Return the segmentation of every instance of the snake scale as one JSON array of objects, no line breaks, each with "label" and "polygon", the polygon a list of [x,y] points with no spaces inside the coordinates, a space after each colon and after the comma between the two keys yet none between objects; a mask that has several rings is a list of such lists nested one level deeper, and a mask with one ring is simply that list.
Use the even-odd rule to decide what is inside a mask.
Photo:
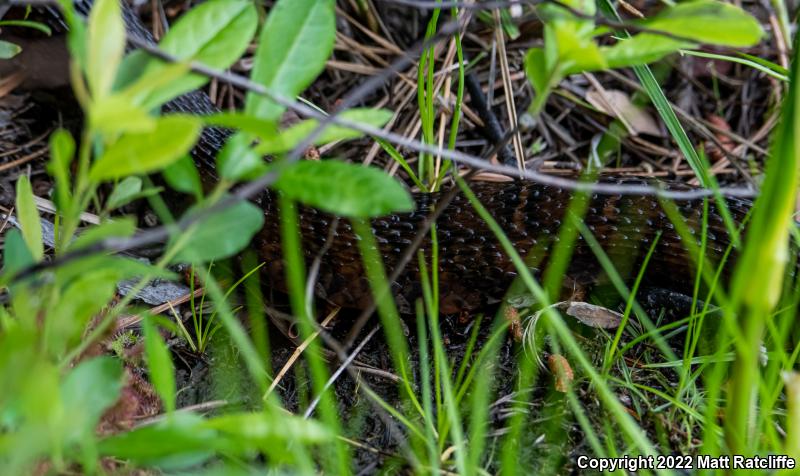
[{"label": "snake scale", "polygon": [[[678,233],[655,196],[592,194],[589,199],[584,222],[625,279],[634,279],[651,247],[656,242],[644,276],[645,283],[677,291],[689,291],[694,280],[693,265]],[[437,221],[440,296],[442,312],[471,311],[502,298],[516,274],[515,268],[495,237],[463,194],[458,194]],[[472,184],[475,194],[498,222],[515,247],[535,270],[545,269],[550,254],[558,238],[573,191],[532,182],[514,181],[510,182],[477,182]],[[301,206],[300,219],[306,260],[310,264],[323,250],[315,288],[318,297],[343,307],[364,308],[369,305],[372,294],[364,273],[356,236],[347,220],[335,220],[329,214]],[[372,220],[372,228],[387,270],[392,270],[441,196],[437,193],[413,193],[416,209],[413,213],[393,214]],[[259,200],[266,216],[265,225],[253,242],[263,261],[268,279],[276,288],[285,288],[277,200],[268,192]],[[595,254],[581,235],[577,237],[565,278],[565,292],[605,281]],[[421,292],[417,260],[413,259],[391,286],[399,309],[408,313]],[[713,202],[708,204],[706,257],[715,262],[721,260],[731,241],[720,214]],[[212,175],[214,158],[229,134],[226,130],[207,128],[192,153],[202,169]],[[167,103],[165,110],[202,114],[217,111],[209,97],[200,90]],[[703,220],[703,200],[675,201],[688,228],[699,241]],[[152,37],[130,10],[125,9],[124,14],[129,34],[152,41]],[[727,198],[727,204],[735,221],[741,223],[752,204],[747,200]],[[622,185],[629,183],[643,184],[644,179],[626,178],[606,178]],[[92,0],[75,0],[78,10],[87,14]],[[428,236],[421,247],[430,259],[431,240]]]}]

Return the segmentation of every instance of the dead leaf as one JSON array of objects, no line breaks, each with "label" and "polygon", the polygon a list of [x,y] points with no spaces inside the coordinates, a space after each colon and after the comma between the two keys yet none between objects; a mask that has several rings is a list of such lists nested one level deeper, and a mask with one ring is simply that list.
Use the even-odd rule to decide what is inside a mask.
[{"label": "dead leaf", "polygon": [[586,93],[586,100],[594,107],[608,115],[617,118],[623,123],[630,134],[635,135],[645,134],[657,137],[665,137],[656,120],[644,109],[637,106],[632,103],[629,97],[625,92],[617,90],[607,90],[601,91],[595,90],[591,90]]},{"label": "dead leaf", "polygon": [[603,307],[583,302],[567,302],[564,312],[568,315],[575,318],[582,323],[590,327],[606,329],[613,329],[618,328],[624,315]]}]

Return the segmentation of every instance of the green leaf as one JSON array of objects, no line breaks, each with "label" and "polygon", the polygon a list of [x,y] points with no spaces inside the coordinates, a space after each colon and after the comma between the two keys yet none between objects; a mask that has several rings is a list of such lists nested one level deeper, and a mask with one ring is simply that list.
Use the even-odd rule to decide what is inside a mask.
[{"label": "green leaf", "polygon": [[654,17],[643,20],[636,23],[649,28],[666,32],[703,43],[738,47],[751,46],[759,42],[764,33],[758,21],[740,8],[731,4],[712,0],[696,0],[680,3],[665,9]]},{"label": "green leaf", "polygon": [[288,166],[281,174],[275,187],[290,198],[311,206],[346,217],[375,217],[394,212],[406,212],[414,210],[414,203],[408,191],[396,180],[384,172],[375,168],[356,165],[334,160],[323,161],[301,161]]},{"label": "green leaf", "polygon": [[261,412],[255,413],[237,413],[216,417],[207,421],[203,426],[207,428],[212,428],[250,445],[254,445],[263,451],[268,451],[278,443],[293,442],[299,444],[317,444],[329,441],[333,438],[333,434],[325,427],[314,421],[288,415],[277,415]]},{"label": "green leaf", "polygon": [[57,301],[48,307],[46,341],[48,349],[52,355],[62,356],[68,346],[76,344],[80,339],[90,319],[99,314],[109,302],[116,292],[116,283],[119,278],[119,270],[108,267],[101,268],[88,268],[66,287]]},{"label": "green leaf", "polygon": [[27,176],[21,175],[18,179],[16,189],[16,211],[25,241],[35,261],[41,261],[44,255],[44,251],[43,247],[41,223],[29,180]]},{"label": "green leaf", "polygon": [[272,138],[278,135],[279,131],[275,122],[265,120],[255,116],[243,113],[235,112],[220,112],[218,113],[201,116],[207,125],[237,129],[254,135],[262,139],[267,138]]},{"label": "green leaf", "polygon": [[0,60],[7,60],[12,58],[21,52],[21,48],[19,45],[6,41],[0,40]]},{"label": "green leaf", "polygon": [[100,240],[111,237],[125,238],[131,236],[136,230],[136,220],[132,217],[116,217],[112,220],[109,220],[90,228],[81,234],[74,240],[70,246],[70,250],[76,250],[87,246]]},{"label": "green leaf", "polygon": [[0,27],[7,26],[15,26],[37,30],[44,34],[48,36],[52,36],[52,31],[50,27],[43,23],[37,21],[23,20],[2,20],[0,23]]},{"label": "green leaf", "polygon": [[524,65],[527,76],[533,87],[536,94],[534,100],[531,105],[531,111],[535,116],[540,111],[551,91],[563,78],[563,73],[558,65],[549,65],[546,56],[546,50],[541,48],[530,48],[525,57]]},{"label": "green leaf", "polygon": [[142,107],[135,104],[133,98],[120,94],[113,94],[92,102],[89,109],[89,114],[92,127],[106,137],[114,137],[122,133],[139,133],[152,131],[156,125],[156,118],[151,115]]},{"label": "green leaf", "polygon": [[[311,119],[302,121],[271,137],[262,138],[256,149],[259,155],[283,153],[290,151],[303,141],[318,125],[318,120]],[[353,109],[345,111],[340,115],[341,118],[375,127],[382,127],[392,118],[392,112],[384,109],[377,109],[365,108],[363,109]],[[315,146],[341,140],[346,140],[361,137],[364,133],[341,126],[329,125],[314,141]]]},{"label": "green leaf", "polygon": [[[264,220],[263,211],[252,203],[245,201],[241,201],[229,207],[206,216],[189,231],[190,235],[172,262],[199,262],[216,260],[234,255],[248,245],[255,233],[261,229]],[[192,214],[203,213],[203,208],[195,208],[186,213]],[[170,241],[173,246],[180,237],[174,237]]]},{"label": "green leaf", "polygon": [[119,65],[123,56],[126,42],[125,29],[118,0],[96,0],[90,13],[88,28],[88,54],[86,68],[86,74],[94,98],[98,99],[106,96],[110,92]]},{"label": "green leaf", "polygon": [[102,414],[116,402],[119,397],[122,387],[122,366],[119,360],[109,357],[97,357],[82,362],[69,372],[61,385],[61,392],[65,420],[64,429],[67,433],[67,440],[75,440],[92,436]]},{"label": "green leaf", "polygon": [[251,145],[253,141],[251,135],[241,132],[237,132],[229,138],[217,157],[217,168],[223,178],[234,181],[245,179],[251,179],[263,174],[267,167],[260,154],[255,151]]},{"label": "green leaf", "polygon": [[157,465],[162,468],[175,469],[198,465],[207,460],[215,453],[216,449],[222,446],[216,431],[203,426],[204,419],[196,414],[179,412],[163,421],[110,437],[100,442],[98,450],[101,454],[131,461],[141,465]]},{"label": "green leaf", "polygon": [[[242,56],[254,34],[257,26],[257,12],[252,2],[240,0],[216,0],[203,3],[191,9],[176,22],[162,40],[159,45],[161,49],[177,58],[197,61],[216,69],[226,69]],[[196,74],[192,74],[161,87],[148,101],[160,104],[186,92],[194,90],[206,83],[209,78]],[[155,70],[165,67],[163,63],[154,60],[148,69]]]},{"label": "green leaf", "polygon": [[4,265],[3,272],[6,276],[14,274],[22,269],[34,264],[34,259],[21,234],[15,227],[7,231],[4,238]]},{"label": "green leaf", "polygon": [[47,166],[48,171],[55,180],[55,201],[57,206],[60,211],[65,211],[70,200],[70,175],[69,168],[75,152],[75,143],[71,134],[66,129],[58,129],[51,135],[49,144],[51,156]]},{"label": "green leaf", "polygon": [[552,27],[553,35],[549,38],[553,38],[557,45],[558,57],[557,65],[563,71],[592,71],[601,70],[607,67],[606,62],[602,55],[599,47],[592,36],[591,27],[584,22],[559,21]]},{"label": "green leaf", "polygon": [[189,194],[193,194],[198,200],[202,195],[202,184],[200,176],[194,163],[191,156],[186,155],[165,168],[162,173],[167,183],[175,190]]},{"label": "green leaf", "polygon": [[76,14],[73,0],[57,0],[61,9],[61,11],[68,26],[67,43],[71,56],[80,67],[85,72],[87,61],[87,35],[86,26],[82,17]]},{"label": "green leaf", "polygon": [[158,331],[149,317],[142,320],[142,326],[144,331],[145,347],[145,351],[148,367],[150,374],[150,380],[158,393],[167,412],[171,413],[175,411],[176,401],[175,369],[168,350]]},{"label": "green leaf", "polygon": [[[335,37],[335,25],[334,2],[330,0],[279,0],[272,8],[260,36],[258,47],[256,51],[251,79],[272,91],[288,99],[293,99],[305,89],[319,75],[332,51]],[[246,112],[264,119],[277,122],[284,108],[266,97],[248,93],[246,101]]]},{"label": "green leaf", "polygon": [[[677,40],[661,35],[642,33],[627,39],[621,39],[613,46],[600,48],[610,68],[618,68],[651,63],[656,61],[683,48],[693,48],[694,44]],[[580,71],[569,71],[572,73]]]},{"label": "green leaf", "polygon": [[124,179],[115,186],[110,195],[106,203],[106,208],[112,210],[128,203],[134,199],[140,194],[142,187],[142,180],[138,177],[131,176]]},{"label": "green leaf", "polygon": [[174,272],[148,264],[138,260],[108,255],[94,255],[65,263],[56,269],[56,274],[58,282],[66,285],[84,275],[87,269],[113,271],[112,277],[116,281],[141,277],[145,275],[164,280],[174,280],[178,277]]},{"label": "green leaf", "polygon": [[128,175],[146,173],[161,169],[178,160],[188,152],[196,141],[201,129],[201,124],[196,118],[180,115],[172,115],[157,119],[154,130],[144,133],[127,134],[111,145],[93,166],[90,173],[90,179],[97,181],[121,178]]}]

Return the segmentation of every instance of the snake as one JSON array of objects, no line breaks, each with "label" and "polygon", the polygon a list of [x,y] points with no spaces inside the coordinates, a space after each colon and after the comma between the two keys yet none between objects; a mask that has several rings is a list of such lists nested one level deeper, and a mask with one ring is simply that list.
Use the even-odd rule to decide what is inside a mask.
[{"label": "snake", "polygon": [[[620,193],[589,193],[585,198],[585,213],[577,232],[561,233],[564,226],[575,222],[569,208],[575,194],[572,189],[530,181],[516,180],[504,182],[471,182],[475,198],[484,206],[537,277],[551,264],[554,251],[562,240],[569,239],[571,251],[567,265],[563,267],[562,294],[575,293],[610,282],[611,276],[598,256],[608,258],[624,281],[631,282],[641,273],[642,283],[680,292],[692,292],[697,266],[683,239],[691,239],[698,248],[703,242],[702,256],[712,263],[725,263],[721,278],[728,279],[737,253],[730,253],[733,239],[715,200],[693,199],[676,200],[671,204],[681,217],[678,228],[668,215],[662,201],[657,196]],[[436,244],[428,232],[420,245],[420,251],[437,270],[441,313],[472,312],[501,301],[519,272],[517,267],[471,201],[463,194],[457,194],[436,220]],[[301,206],[299,218],[304,256],[308,265],[316,260],[319,264],[314,283],[314,293],[321,299],[346,308],[365,309],[372,303],[373,293],[365,272],[357,235],[350,222],[314,208]],[[433,193],[411,193],[415,206],[413,212],[393,213],[370,220],[378,252],[387,270],[393,270],[443,196],[443,192]],[[251,242],[264,264],[263,271],[272,287],[286,290],[284,252],[281,240],[279,202],[272,191],[257,199],[265,214],[265,224]],[[390,285],[398,310],[410,314],[422,293],[419,261],[412,258]],[[205,128],[192,153],[201,171],[213,177],[214,158],[231,132],[220,128]],[[38,67],[31,58],[66,57],[66,50],[41,40],[44,55],[36,53],[36,44],[29,42],[29,57],[22,57],[14,67],[27,70],[28,77],[40,79],[37,86],[58,75],[37,68],[54,68],[55,60]],[[164,111],[207,115],[218,110],[204,91],[196,90],[165,104]],[[750,200],[732,197],[723,199],[735,224],[742,224],[753,204]],[[153,37],[128,7],[122,10],[129,35],[153,42]],[[603,182],[624,186],[652,183],[652,179],[632,177],[604,177]],[[75,0],[76,10],[88,15],[92,0]],[[686,185],[666,183],[667,187],[682,188]],[[431,263],[435,245],[436,263]],[[54,12],[49,20],[59,18]]]}]

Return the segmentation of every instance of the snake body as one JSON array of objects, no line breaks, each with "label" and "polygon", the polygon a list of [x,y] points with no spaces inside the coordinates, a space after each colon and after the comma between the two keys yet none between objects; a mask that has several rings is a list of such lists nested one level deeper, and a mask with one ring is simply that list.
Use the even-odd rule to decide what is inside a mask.
[{"label": "snake body", "polygon": [[[680,236],[654,196],[593,194],[589,198],[583,222],[625,280],[633,280],[653,246],[644,275],[644,282],[673,290],[689,291],[694,281],[693,263]],[[487,225],[463,195],[457,195],[437,221],[438,266],[441,309],[445,313],[474,310],[501,298],[518,272]],[[498,222],[517,251],[525,257],[529,267],[538,271],[546,267],[560,234],[573,191],[532,182],[481,182],[472,184],[476,196]],[[301,206],[300,220],[306,264],[319,259],[315,290],[318,296],[343,307],[363,308],[369,305],[372,294],[365,276],[356,236],[348,220],[335,220],[331,215]],[[406,247],[412,242],[423,222],[440,198],[438,193],[414,193],[415,212],[389,215],[372,220],[372,229],[387,270],[393,270]],[[254,241],[270,282],[278,288],[284,288],[284,265],[276,199],[267,192],[260,201],[266,216],[265,225]],[[607,280],[595,255],[585,238],[578,233],[566,273],[565,285],[575,290]],[[711,200],[708,206],[705,257],[719,263],[732,241],[715,204]],[[421,294],[418,262],[413,258],[396,281],[390,284],[400,311],[411,312],[413,303]],[[230,134],[224,129],[207,128],[192,153],[202,169],[213,175],[214,157]],[[203,115],[217,110],[205,93],[196,91],[166,104],[165,110]],[[703,200],[687,200],[674,203],[684,218],[684,223],[699,243],[704,211]],[[133,13],[125,9],[125,20],[130,34],[151,41],[152,37]],[[741,223],[752,203],[741,199],[726,199],[735,222]],[[432,244],[429,235],[420,246],[427,259],[431,260]],[[92,0],[75,0],[77,10],[87,14]],[[642,179],[610,178],[621,185],[633,182],[641,185]]]}]

